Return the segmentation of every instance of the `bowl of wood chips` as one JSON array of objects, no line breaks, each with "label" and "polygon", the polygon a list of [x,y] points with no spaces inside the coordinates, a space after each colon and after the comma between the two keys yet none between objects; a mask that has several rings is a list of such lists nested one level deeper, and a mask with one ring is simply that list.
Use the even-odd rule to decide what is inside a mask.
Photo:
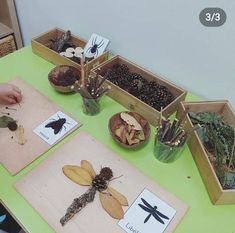
[{"label": "bowl of wood chips", "polygon": [[109,121],[108,127],[111,135],[114,140],[121,146],[127,148],[136,148],[144,144],[148,139],[150,135],[150,126],[148,122],[144,117],[139,114],[135,112],[121,112],[112,116]]},{"label": "bowl of wood chips", "polygon": [[57,66],[50,71],[48,75],[48,79],[52,87],[56,89],[57,91],[65,93],[73,92],[72,88],[71,87],[74,83],[80,80],[80,71],[74,67],[73,66],[65,65],[61,65]]}]

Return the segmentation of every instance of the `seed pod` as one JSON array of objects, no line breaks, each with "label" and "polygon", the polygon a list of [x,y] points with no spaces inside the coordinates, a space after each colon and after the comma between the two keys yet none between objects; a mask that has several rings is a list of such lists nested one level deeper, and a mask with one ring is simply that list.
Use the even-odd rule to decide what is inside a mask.
[{"label": "seed pod", "polygon": [[19,125],[16,131],[15,132],[18,142],[19,145],[24,145],[26,142],[26,140],[24,136],[24,129],[22,125]]},{"label": "seed pod", "polygon": [[116,219],[122,219],[124,216],[124,212],[121,205],[113,196],[108,193],[104,193],[100,192],[99,195],[99,196],[102,206],[107,213],[112,217]]},{"label": "seed pod", "polygon": [[128,201],[126,197],[113,188],[109,186],[107,189],[108,193],[112,195],[115,199],[117,199],[122,206],[128,206]]},{"label": "seed pod", "polygon": [[87,186],[91,185],[92,181],[92,179],[89,173],[84,169],[78,166],[69,165],[65,165],[62,169],[63,169],[63,173],[70,179],[74,182],[81,185]]}]

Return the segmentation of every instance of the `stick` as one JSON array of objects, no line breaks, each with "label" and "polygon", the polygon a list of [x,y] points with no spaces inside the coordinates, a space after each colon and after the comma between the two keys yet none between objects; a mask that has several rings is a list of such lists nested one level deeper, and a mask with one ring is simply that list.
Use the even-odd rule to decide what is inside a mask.
[{"label": "stick", "polygon": [[81,59],[81,85],[84,86],[85,86],[85,80],[84,65],[84,55],[82,51],[81,56],[82,54]]}]

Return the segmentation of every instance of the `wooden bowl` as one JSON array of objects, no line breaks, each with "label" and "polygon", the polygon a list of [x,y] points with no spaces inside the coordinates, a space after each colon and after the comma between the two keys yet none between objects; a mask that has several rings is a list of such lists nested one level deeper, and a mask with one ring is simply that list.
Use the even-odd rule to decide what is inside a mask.
[{"label": "wooden bowl", "polygon": [[80,71],[74,67],[73,66],[65,65],[61,65],[57,66],[50,71],[48,75],[48,79],[50,83],[53,88],[60,92],[65,93],[73,92],[73,90],[71,88],[71,86],[76,82],[74,81],[80,80]]},{"label": "wooden bowl", "polygon": [[148,139],[150,135],[150,126],[148,122],[144,117],[139,114],[135,112],[125,112],[134,117],[141,126],[142,126],[145,138],[146,139],[142,140],[135,144],[130,145],[127,143],[123,143],[119,137],[115,134],[115,131],[118,127],[119,126],[124,123],[124,122],[120,116],[121,112],[114,115],[110,118],[108,126],[109,130],[110,133],[113,139],[121,146],[127,148],[135,148],[139,147],[144,144],[145,144]]}]

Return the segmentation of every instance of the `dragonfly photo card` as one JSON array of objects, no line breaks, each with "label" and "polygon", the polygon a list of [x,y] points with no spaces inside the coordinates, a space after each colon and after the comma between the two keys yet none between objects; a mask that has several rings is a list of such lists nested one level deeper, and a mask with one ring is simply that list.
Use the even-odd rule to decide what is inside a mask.
[{"label": "dragonfly photo card", "polygon": [[123,219],[118,222],[119,226],[128,233],[163,233],[175,215],[177,211],[169,205],[147,189],[145,188],[126,212]]},{"label": "dragonfly photo card", "polygon": [[16,220],[15,218],[11,213],[7,207],[0,201],[0,233],[13,233],[26,232],[24,231],[23,231],[21,226],[20,225]]},{"label": "dragonfly photo card", "polygon": [[94,33],[93,33],[84,48],[84,56],[88,58],[95,58],[99,56],[104,52],[107,47],[109,43],[109,41],[108,39]]},{"label": "dragonfly photo card", "polygon": [[34,129],[33,132],[36,134],[50,145],[52,145],[60,139],[77,125],[79,124],[79,123],[64,113],[60,111],[58,111],[51,116],[46,120]]}]

